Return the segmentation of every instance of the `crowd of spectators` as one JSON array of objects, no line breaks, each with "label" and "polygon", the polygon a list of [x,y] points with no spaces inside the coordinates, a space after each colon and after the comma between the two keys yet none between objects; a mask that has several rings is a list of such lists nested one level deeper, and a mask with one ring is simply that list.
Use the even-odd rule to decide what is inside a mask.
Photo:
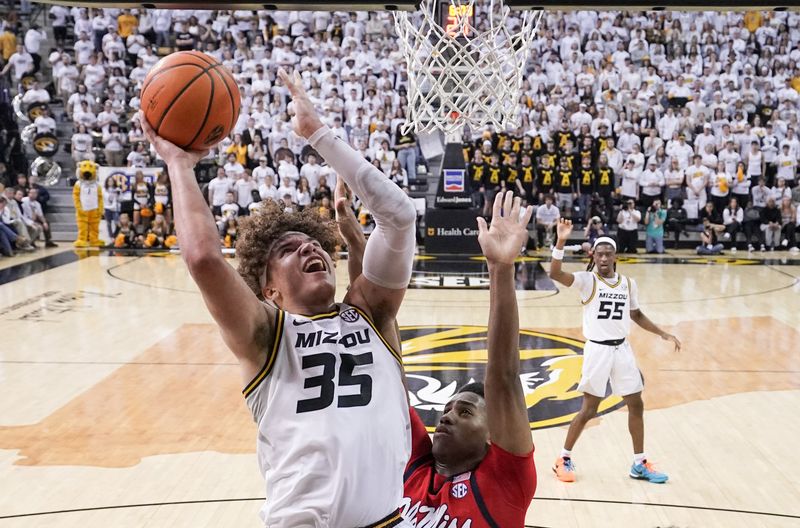
[{"label": "crowd of spectators", "polygon": [[[615,229],[624,249],[636,250],[639,226],[645,227],[647,250],[663,252],[665,231],[678,237],[695,222],[702,231],[704,252],[740,235],[756,247],[794,247],[800,191],[795,184],[800,160],[800,141],[797,137],[800,78],[800,17],[797,13],[659,12],[570,11],[545,13],[531,52],[518,109],[518,130],[469,130],[464,150],[477,207],[486,207],[496,192],[509,187],[536,206],[552,203],[536,215],[538,245],[546,245],[552,236],[554,211],[585,226],[588,238],[598,225],[605,233]],[[144,78],[160,57],[174,50],[198,49],[220,60],[233,72],[242,94],[242,110],[233,132],[209,156],[218,169],[206,192],[224,243],[235,242],[236,220],[264,200],[276,200],[289,210],[311,207],[329,215],[334,175],[291,129],[287,89],[276,76],[279,67],[296,70],[331,128],[404,189],[416,180],[420,156],[415,136],[401,133],[407,111],[408,76],[388,12],[131,10],[52,7],[48,10],[56,49],[41,49],[46,34],[37,26],[2,22],[3,71],[13,83],[46,64],[53,74],[30,87],[22,99],[28,103],[63,100],[66,119],[74,127],[69,147],[74,160],[93,159],[103,164],[141,168],[159,163],[137,123],[138,95]],[[116,232],[122,214],[145,240],[153,222],[162,216],[170,233],[169,203],[150,217],[106,203]],[[36,119],[37,132],[56,126],[52,115]],[[487,21],[479,0],[477,27]],[[136,191],[118,181],[122,194]],[[155,205],[154,188],[145,211]]]},{"label": "crowd of spectators", "polygon": [[14,256],[15,251],[32,252],[41,244],[45,247],[57,247],[56,243],[52,241],[50,226],[45,214],[50,197],[47,188],[39,184],[35,175],[28,177],[22,173],[17,176],[16,185],[8,185],[0,182],[0,256]]},{"label": "crowd of spectators", "polygon": [[[17,252],[33,252],[38,247],[56,247],[51,238],[50,226],[46,217],[50,195],[47,189],[39,183],[36,175],[27,176],[28,165],[23,149],[19,126],[13,109],[12,98],[23,73],[39,70],[41,62],[40,47],[46,35],[35,23],[29,24],[27,31],[21,31],[22,24],[16,12],[12,11],[0,18],[0,256],[12,256]],[[26,100],[27,105],[41,90],[37,84]],[[47,124],[47,114],[37,121],[37,125]],[[30,12],[30,2],[24,6],[26,13]]]},{"label": "crowd of spectators", "polygon": [[[208,184],[208,201],[219,222],[221,240],[228,246],[235,241],[236,220],[264,200],[276,200],[292,211],[314,206],[322,214],[330,214],[331,190],[336,178],[291,129],[287,90],[276,77],[278,67],[299,70],[311,97],[324,111],[326,123],[405,190],[417,180],[418,149],[415,136],[398,131],[405,121],[407,80],[393,35],[390,13],[157,10],[90,9],[53,6],[48,11],[56,46],[48,53],[39,45],[46,34],[33,23],[24,32],[20,24],[5,24],[9,38],[24,34],[24,42],[10,42],[2,71],[17,87],[25,75],[38,73],[44,61],[53,73],[29,86],[22,97],[24,104],[64,102],[64,120],[73,125],[69,148],[74,162],[90,159],[105,165],[143,168],[159,164],[154,151],[147,145],[136,115],[139,105],[139,91],[148,72],[162,56],[176,50],[201,50],[224,63],[233,73],[242,94],[242,111],[233,132],[208,157],[217,163],[219,175]],[[154,224],[164,222],[171,233],[169,202],[162,204],[163,213],[154,211],[158,195],[155,182],[139,183],[115,180],[105,185],[105,214],[108,234],[118,245],[146,246]],[[53,132],[58,123],[48,114],[37,120],[37,132]],[[118,237],[121,222],[130,222],[135,236]],[[369,211],[358,211],[366,228],[369,223]],[[124,204],[132,202],[136,210],[123,210]]]},{"label": "crowd of spectators", "polygon": [[664,230],[678,238],[689,228],[701,231],[700,253],[718,253],[724,243],[736,248],[738,233],[745,240],[738,245],[752,249],[797,248],[796,227],[800,221],[800,188],[796,185],[800,160],[800,122],[800,13],[668,12],[633,13],[576,11],[545,14],[531,55],[517,114],[522,126],[513,131],[473,130],[464,147],[476,205],[489,215],[492,198],[499,190],[512,189],[529,203],[545,209],[535,217],[539,245],[551,243],[554,221],[565,216],[587,227],[586,236],[598,225],[606,232],[616,228],[622,251],[637,251],[639,227],[644,227],[647,252],[664,252]]},{"label": "crowd of spectators", "polygon": [[[328,125],[405,190],[417,180],[418,149],[414,135],[400,132],[407,109],[407,75],[392,34],[391,14],[387,13],[309,11],[305,12],[93,9],[52,6],[49,11],[56,46],[45,58],[52,69],[52,87],[48,92],[37,85],[26,92],[24,102],[47,102],[56,97],[64,101],[66,118],[74,127],[69,147],[75,163],[88,158],[105,165],[141,168],[157,165],[156,153],[147,145],[138,121],[139,91],[148,72],[162,56],[176,50],[200,50],[223,62],[233,73],[242,94],[242,110],[232,134],[209,154],[218,167],[216,177],[209,183],[207,197],[219,223],[221,239],[228,245],[235,241],[236,220],[264,200],[277,200],[293,211],[313,206],[323,214],[330,214],[331,190],[336,178],[291,129],[288,91],[276,77],[278,67],[299,71],[310,96],[322,109]],[[39,63],[23,46],[7,60],[5,72],[19,80],[26,71],[36,71]],[[139,236],[149,233],[148,217],[127,213]],[[118,226],[123,210],[107,211],[108,219]],[[126,192],[124,182],[116,182],[119,192]]]}]

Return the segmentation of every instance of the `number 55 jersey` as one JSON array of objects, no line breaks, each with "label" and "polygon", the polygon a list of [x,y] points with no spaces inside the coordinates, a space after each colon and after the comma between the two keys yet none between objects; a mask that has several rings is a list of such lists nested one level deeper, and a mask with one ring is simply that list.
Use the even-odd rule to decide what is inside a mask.
[{"label": "number 55 jersey", "polygon": [[411,437],[408,406],[398,351],[393,349],[362,310],[345,304],[338,304],[333,312],[308,317],[279,311],[277,315],[276,339],[262,370],[242,391],[258,428],[257,454],[261,471],[266,480],[266,501],[261,510],[261,518],[268,527],[319,528],[352,528],[370,526],[385,528],[402,525],[397,509],[402,499],[404,469],[410,455]]},{"label": "number 55 jersey", "polygon": [[639,309],[636,282],[629,278],[616,273],[613,278],[603,278],[597,273],[587,272],[575,272],[572,287],[580,291],[583,308],[583,334],[586,339],[597,342],[624,339],[629,335],[631,326],[630,311]]}]

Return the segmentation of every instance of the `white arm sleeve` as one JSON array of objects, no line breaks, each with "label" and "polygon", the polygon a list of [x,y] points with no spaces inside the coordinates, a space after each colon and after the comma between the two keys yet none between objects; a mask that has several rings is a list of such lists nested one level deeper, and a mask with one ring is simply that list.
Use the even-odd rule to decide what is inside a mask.
[{"label": "white arm sleeve", "polygon": [[410,279],[415,245],[416,210],[410,198],[384,174],[333,133],[327,126],[323,126],[309,138],[309,143],[316,150],[362,201],[373,216],[376,226],[367,243],[363,260],[363,274],[370,282],[389,289],[405,289]]}]

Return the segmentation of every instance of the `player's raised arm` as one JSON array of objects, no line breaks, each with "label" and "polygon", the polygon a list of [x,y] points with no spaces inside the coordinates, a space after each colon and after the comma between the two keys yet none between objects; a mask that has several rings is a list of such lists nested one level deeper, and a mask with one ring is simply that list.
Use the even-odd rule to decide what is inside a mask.
[{"label": "player's raised arm", "polygon": [[564,254],[564,247],[569,236],[573,228],[571,220],[562,218],[558,220],[558,224],[556,229],[557,233],[557,241],[553,251],[549,274],[550,278],[559,282],[569,287],[574,283],[574,274],[562,271],[562,261]]},{"label": "player's raised arm", "polygon": [[238,358],[242,367],[243,377],[247,383],[263,365],[266,349],[273,339],[275,312],[273,308],[261,303],[237,272],[227,263],[221,253],[218,233],[213,216],[204,199],[195,177],[194,166],[207,153],[187,151],[156,135],[144,117],[140,115],[140,120],[146,137],[167,164],[171,182],[174,202],[174,219],[177,234],[179,238],[182,257],[201,292],[205,303],[220,328],[225,343]]},{"label": "player's raised arm", "polygon": [[362,306],[369,311],[381,330],[391,328],[410,279],[415,245],[415,233],[416,211],[410,198],[384,174],[373,166],[322,123],[304,89],[298,74],[290,76],[283,69],[278,74],[291,92],[295,116],[293,122],[295,132],[305,138],[363,202],[373,215],[376,226],[367,243],[364,253],[362,276],[352,284],[345,301]]},{"label": "player's raised arm", "polygon": [[479,232],[478,239],[488,266],[490,278],[490,311],[488,327],[488,360],[484,384],[490,438],[492,443],[515,455],[528,455],[533,447],[524,395],[519,376],[520,367],[519,352],[519,320],[514,278],[515,274],[514,262],[527,238],[527,226],[532,214],[532,208],[527,207],[520,217],[520,198],[513,199],[513,192],[504,193],[498,193],[494,201],[492,223],[488,229],[484,218],[478,218]]}]

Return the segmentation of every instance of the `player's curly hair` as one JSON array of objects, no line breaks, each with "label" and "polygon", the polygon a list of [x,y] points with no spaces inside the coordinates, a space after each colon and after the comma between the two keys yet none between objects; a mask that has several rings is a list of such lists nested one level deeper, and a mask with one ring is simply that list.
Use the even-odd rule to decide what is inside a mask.
[{"label": "player's curly hair", "polygon": [[340,242],[335,223],[321,218],[315,208],[308,208],[300,212],[286,213],[277,202],[268,201],[259,209],[255,210],[248,216],[241,219],[235,248],[238,262],[238,272],[260,300],[264,300],[260,282],[265,269],[268,252],[275,240],[288,231],[301,232],[317,240],[325,251],[333,258]]}]

